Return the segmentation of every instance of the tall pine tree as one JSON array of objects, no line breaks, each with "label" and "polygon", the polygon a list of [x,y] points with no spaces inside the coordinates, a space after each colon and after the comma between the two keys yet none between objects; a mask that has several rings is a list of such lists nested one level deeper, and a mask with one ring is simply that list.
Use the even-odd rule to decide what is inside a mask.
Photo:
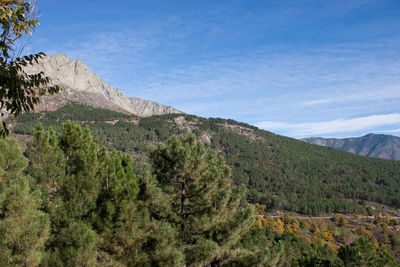
[{"label": "tall pine tree", "polygon": [[245,201],[245,192],[243,187],[237,187],[232,184],[229,177],[230,171],[226,165],[223,158],[210,149],[206,149],[203,144],[197,141],[193,135],[188,137],[174,137],[169,140],[166,145],[160,145],[151,152],[150,159],[153,174],[155,179],[148,179],[147,184],[149,207],[154,217],[162,221],[167,221],[175,227],[179,246],[184,255],[186,266],[199,266],[217,263],[222,263],[234,260],[238,252],[232,249],[242,234],[250,228],[254,221],[252,209]]},{"label": "tall pine tree", "polygon": [[46,265],[91,266],[97,264],[98,250],[98,234],[93,227],[90,220],[96,210],[101,178],[98,171],[101,165],[98,159],[99,146],[87,128],[83,130],[77,123],[67,123],[62,125],[60,137],[52,130],[46,131],[39,126],[32,141],[28,146],[27,154],[30,160],[29,172],[36,180],[37,186],[41,187],[44,194],[44,207],[51,217],[51,236],[47,246],[48,255]]},{"label": "tall pine tree", "polygon": [[105,148],[100,148],[97,142],[93,138],[88,129],[83,130],[78,124],[69,122],[62,126],[60,136],[51,129],[47,131],[39,126],[28,146],[27,154],[30,161],[28,172],[36,181],[36,187],[42,189],[44,202],[43,209],[49,213],[51,218],[51,236],[47,246],[48,256],[45,265],[70,266],[91,266],[99,264],[117,266],[136,266],[173,265],[179,261],[180,255],[174,247],[164,251],[165,244],[172,244],[167,237],[172,236],[170,226],[152,221],[144,203],[138,199],[140,179],[135,173],[133,160],[131,156],[120,152],[109,153]]},{"label": "tall pine tree", "polygon": [[0,266],[38,266],[44,255],[44,244],[48,237],[49,233],[49,219],[47,215],[39,210],[40,206],[40,191],[31,192],[28,182],[29,178],[23,175],[23,170],[27,165],[27,161],[23,156],[20,148],[17,142],[11,139],[0,139]]}]

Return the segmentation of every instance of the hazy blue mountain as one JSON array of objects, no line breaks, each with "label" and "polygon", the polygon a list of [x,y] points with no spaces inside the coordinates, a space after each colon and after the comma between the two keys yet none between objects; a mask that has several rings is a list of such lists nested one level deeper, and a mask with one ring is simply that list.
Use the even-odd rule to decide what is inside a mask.
[{"label": "hazy blue mountain", "polygon": [[372,134],[372,133],[364,136],[358,137],[338,139],[336,138],[322,138],[318,137],[304,138],[300,140],[313,144],[339,149],[356,154],[377,158],[389,159],[394,160],[400,160],[400,138],[395,136],[380,134]]}]

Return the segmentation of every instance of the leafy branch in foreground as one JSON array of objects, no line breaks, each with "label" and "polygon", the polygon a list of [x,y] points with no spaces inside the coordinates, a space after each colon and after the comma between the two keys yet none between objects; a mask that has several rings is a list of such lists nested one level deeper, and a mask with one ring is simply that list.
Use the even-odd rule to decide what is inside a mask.
[{"label": "leafy branch in foreground", "polygon": [[[37,61],[46,54],[41,53],[20,57],[14,59],[13,52],[15,52],[15,41],[22,38],[27,34],[31,35],[34,28],[39,24],[39,20],[35,10],[35,2],[16,0],[0,0],[0,21],[2,32],[0,36],[0,115],[2,118],[7,114],[12,114],[16,116],[23,112],[29,112],[34,110],[34,108],[40,101],[39,97],[46,93],[53,94],[58,93],[61,88],[59,85],[49,86],[50,80],[43,72],[32,74],[27,74],[24,69],[27,65],[32,65],[39,62]],[[0,130],[0,137],[4,137],[9,134],[6,124],[3,120]]]}]

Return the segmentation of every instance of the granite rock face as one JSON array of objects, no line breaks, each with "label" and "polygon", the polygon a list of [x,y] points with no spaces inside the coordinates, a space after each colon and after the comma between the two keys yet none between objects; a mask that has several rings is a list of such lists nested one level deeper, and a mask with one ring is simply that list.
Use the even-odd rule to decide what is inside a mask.
[{"label": "granite rock face", "polygon": [[45,96],[41,98],[41,102],[34,110],[55,110],[71,102],[76,102],[93,106],[137,115],[142,117],[174,113],[183,113],[170,106],[166,106],[155,102],[132,97],[129,98],[124,95],[121,90],[113,88],[102,79],[92,72],[89,69],[81,60],[75,60],[71,61],[64,53],[52,56],[48,56],[41,59],[38,64],[26,67],[25,71],[30,74],[42,71],[51,78],[51,84],[58,84],[63,86],[64,90],[55,96]]},{"label": "granite rock face", "polygon": [[400,161],[400,138],[395,136],[380,134],[367,134],[367,135],[359,137],[339,139],[333,138],[323,138],[315,137],[300,139],[303,141],[313,144],[335,148],[339,149],[356,154],[377,158],[389,159]]}]

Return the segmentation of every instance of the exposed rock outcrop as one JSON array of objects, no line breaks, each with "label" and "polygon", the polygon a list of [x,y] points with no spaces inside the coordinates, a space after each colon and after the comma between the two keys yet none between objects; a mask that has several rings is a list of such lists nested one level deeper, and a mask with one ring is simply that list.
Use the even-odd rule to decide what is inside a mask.
[{"label": "exposed rock outcrop", "polygon": [[36,73],[42,71],[51,78],[51,84],[57,84],[62,85],[64,89],[60,94],[53,96],[44,96],[36,110],[55,110],[71,102],[76,102],[93,106],[133,114],[144,117],[154,115],[159,115],[173,113],[183,113],[170,106],[162,105],[158,103],[133,97],[129,98],[124,95],[121,90],[113,88],[102,79],[92,72],[89,69],[81,60],[76,60],[70,61],[68,57],[64,54],[60,54],[53,56],[48,56],[41,59],[37,65],[29,66],[24,70],[28,73]]}]

